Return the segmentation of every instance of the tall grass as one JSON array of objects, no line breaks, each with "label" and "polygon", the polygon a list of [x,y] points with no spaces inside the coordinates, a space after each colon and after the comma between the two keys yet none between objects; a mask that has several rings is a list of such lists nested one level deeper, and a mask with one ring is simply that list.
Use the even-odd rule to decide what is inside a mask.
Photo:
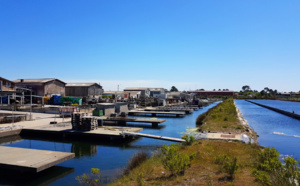
[{"label": "tall grass", "polygon": [[131,172],[130,171],[137,167],[142,163],[148,159],[149,157],[148,153],[144,152],[137,152],[137,153],[133,155],[131,159],[129,161],[127,165],[124,169],[123,171],[123,175],[127,175]]}]

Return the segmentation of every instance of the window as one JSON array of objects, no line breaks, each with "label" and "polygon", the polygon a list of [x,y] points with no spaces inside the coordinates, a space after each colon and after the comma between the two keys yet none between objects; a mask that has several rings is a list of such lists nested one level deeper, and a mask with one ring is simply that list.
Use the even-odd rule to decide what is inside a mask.
[{"label": "window", "polygon": [[11,87],[11,83],[10,82],[6,82],[6,87]]},{"label": "window", "polygon": [[2,89],[2,83],[4,82],[0,81],[0,92]]}]

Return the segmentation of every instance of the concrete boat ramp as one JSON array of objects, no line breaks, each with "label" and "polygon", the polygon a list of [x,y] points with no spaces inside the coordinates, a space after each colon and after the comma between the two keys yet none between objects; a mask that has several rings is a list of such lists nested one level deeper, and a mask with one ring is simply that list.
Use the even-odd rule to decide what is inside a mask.
[{"label": "concrete boat ramp", "polygon": [[29,172],[36,173],[46,169],[60,163],[73,158],[75,157],[75,153],[69,153],[53,151],[42,150],[38,150],[22,148],[8,147],[4,146],[0,146],[0,168],[5,169],[16,170],[24,172]]}]

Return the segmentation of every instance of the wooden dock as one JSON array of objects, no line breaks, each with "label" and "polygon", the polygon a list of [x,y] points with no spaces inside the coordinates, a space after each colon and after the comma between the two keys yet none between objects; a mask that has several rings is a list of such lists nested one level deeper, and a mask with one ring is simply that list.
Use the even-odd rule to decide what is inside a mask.
[{"label": "wooden dock", "polygon": [[177,117],[182,117],[186,114],[183,112],[167,112],[151,111],[128,111],[128,114],[131,115],[140,115],[147,116],[156,117],[158,115],[175,115]]},{"label": "wooden dock", "polygon": [[167,107],[161,108],[157,107],[159,108],[147,108],[143,110],[146,111],[152,111],[165,112],[176,111],[185,112],[185,114],[191,114],[193,111],[193,109],[187,108],[171,108]]},{"label": "wooden dock", "polygon": [[18,170],[16,171],[29,172],[36,173],[58,164],[75,157],[75,153],[69,153],[53,151],[42,150],[38,150],[22,148],[8,147],[4,146],[0,146],[0,168],[3,169]]},{"label": "wooden dock", "polygon": [[128,132],[123,132],[119,134],[123,136],[128,136],[143,137],[157,139],[169,141],[180,142],[185,142],[185,140],[178,138],[167,137],[163,136],[153,135],[140,133]]},{"label": "wooden dock", "polygon": [[152,119],[138,118],[134,118],[118,117],[109,117],[105,119],[103,119],[104,123],[105,121],[109,121],[118,122],[121,126],[122,124],[122,126],[127,124],[127,122],[142,123],[151,123],[152,125],[152,127],[158,127],[158,124],[160,124],[166,121],[167,120],[159,119]]},{"label": "wooden dock", "polygon": [[65,124],[57,124],[47,125],[22,129],[21,134],[22,135],[33,135],[41,137],[45,136],[62,137],[67,137],[81,139],[87,139],[91,138],[95,139],[103,139],[103,138],[111,140],[117,139],[121,139],[120,132],[124,131],[131,132],[139,132],[143,130],[143,128],[131,128],[127,127],[109,126],[104,126],[100,127],[97,129],[89,131],[86,131],[72,130],[72,126],[70,122]]}]

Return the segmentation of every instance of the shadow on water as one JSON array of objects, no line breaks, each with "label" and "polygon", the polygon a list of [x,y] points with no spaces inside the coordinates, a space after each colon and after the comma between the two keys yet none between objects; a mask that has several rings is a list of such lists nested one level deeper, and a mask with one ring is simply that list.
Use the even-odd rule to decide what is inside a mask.
[{"label": "shadow on water", "polygon": [[52,183],[59,179],[60,179],[74,172],[74,168],[63,167],[59,166],[54,166],[38,173],[27,173],[15,171],[1,170],[0,171],[0,184],[3,185],[47,185]]},{"label": "shadow on water", "polygon": [[10,136],[2,138],[0,138],[0,145],[5,145],[14,143],[19,142],[23,140],[20,135],[16,135],[14,136]]},{"label": "shadow on water", "polygon": [[157,130],[163,129],[167,126],[163,125],[159,125],[158,127],[152,127],[152,124],[145,124],[133,123],[135,124],[131,123],[127,123],[126,125],[113,124],[111,123],[108,125],[104,125],[107,126],[122,126],[126,127],[141,128],[154,129],[154,130],[156,129]]}]

